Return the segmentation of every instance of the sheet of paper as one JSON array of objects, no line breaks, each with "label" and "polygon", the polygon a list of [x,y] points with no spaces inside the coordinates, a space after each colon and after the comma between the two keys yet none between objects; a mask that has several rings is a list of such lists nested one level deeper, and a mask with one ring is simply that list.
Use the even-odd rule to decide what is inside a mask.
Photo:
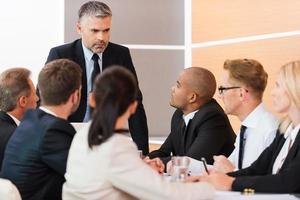
[{"label": "sheet of paper", "polygon": [[[205,172],[204,166],[202,161],[197,160],[189,157],[190,161],[189,168],[188,167],[189,173],[190,175],[194,176],[198,176],[203,174],[203,172]],[[212,168],[212,165],[207,165],[208,169]]]}]

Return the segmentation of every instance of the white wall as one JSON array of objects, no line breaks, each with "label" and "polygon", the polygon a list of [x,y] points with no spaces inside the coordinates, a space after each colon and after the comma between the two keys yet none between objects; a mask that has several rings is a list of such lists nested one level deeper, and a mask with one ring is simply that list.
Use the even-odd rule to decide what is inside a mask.
[{"label": "white wall", "polygon": [[32,78],[36,84],[38,74],[45,62],[49,51],[51,47],[62,44],[64,41],[64,1],[60,0],[14,0],[12,1],[6,1],[1,3],[0,14],[0,72],[1,72],[8,68],[15,67],[26,67],[32,71]]}]

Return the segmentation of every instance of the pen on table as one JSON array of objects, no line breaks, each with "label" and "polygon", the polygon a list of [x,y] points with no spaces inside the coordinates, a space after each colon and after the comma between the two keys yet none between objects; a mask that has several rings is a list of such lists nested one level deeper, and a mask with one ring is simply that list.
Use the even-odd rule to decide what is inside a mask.
[{"label": "pen on table", "polygon": [[209,171],[208,171],[206,159],[203,157],[202,156],[201,160],[204,166],[204,168],[207,173],[208,175],[209,173]]}]

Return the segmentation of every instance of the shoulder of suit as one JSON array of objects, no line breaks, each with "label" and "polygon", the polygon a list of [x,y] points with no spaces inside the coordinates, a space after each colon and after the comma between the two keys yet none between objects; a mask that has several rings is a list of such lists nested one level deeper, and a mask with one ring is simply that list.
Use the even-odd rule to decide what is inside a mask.
[{"label": "shoulder of suit", "polygon": [[178,109],[176,109],[173,114],[172,118],[180,118],[178,117],[182,118],[183,114],[182,110]]},{"label": "shoulder of suit", "polygon": [[73,127],[67,120],[54,116],[43,111],[39,109],[35,109],[37,110],[30,110],[26,112],[26,115],[24,119],[31,120],[33,123],[34,121],[39,124],[41,124],[39,125],[45,128],[43,129],[59,129],[63,130],[67,132],[74,132],[75,134],[75,130]]},{"label": "shoulder of suit", "polygon": [[0,123],[11,124],[12,124],[13,126],[14,122],[13,118],[6,113],[2,111],[0,111]]},{"label": "shoulder of suit", "polygon": [[74,49],[81,46],[81,39],[78,39],[72,42],[57,46],[52,48],[52,50],[61,51],[68,50],[74,48]]},{"label": "shoulder of suit", "polygon": [[48,128],[61,129],[67,132],[73,132],[71,133],[75,132],[74,133],[76,132],[74,128],[67,120],[56,117],[51,116],[53,117],[52,118],[49,122]]},{"label": "shoulder of suit", "polygon": [[106,49],[104,52],[105,54],[105,51],[111,51],[123,52],[127,52],[130,50],[126,47],[115,43],[109,42],[109,43]]},{"label": "shoulder of suit", "polygon": [[212,99],[201,107],[200,106],[199,112],[202,111],[211,112],[215,112],[224,114],[224,111],[217,101],[214,99]]},{"label": "shoulder of suit", "polygon": [[222,108],[215,99],[212,99],[212,100],[208,102],[201,107],[200,107],[198,112],[195,114],[195,118],[201,118],[206,117],[204,118],[215,116],[221,116],[225,118],[227,118],[227,116]]}]

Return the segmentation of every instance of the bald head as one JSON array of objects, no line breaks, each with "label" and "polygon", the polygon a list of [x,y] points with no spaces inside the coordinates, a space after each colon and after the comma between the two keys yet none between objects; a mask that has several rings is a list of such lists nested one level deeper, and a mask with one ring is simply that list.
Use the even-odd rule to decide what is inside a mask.
[{"label": "bald head", "polygon": [[187,79],[186,79],[188,87],[199,96],[200,100],[206,102],[212,99],[213,95],[215,94],[216,88],[216,80],[213,74],[208,70],[204,68],[200,67],[191,67],[184,70],[184,74],[186,75]]}]

